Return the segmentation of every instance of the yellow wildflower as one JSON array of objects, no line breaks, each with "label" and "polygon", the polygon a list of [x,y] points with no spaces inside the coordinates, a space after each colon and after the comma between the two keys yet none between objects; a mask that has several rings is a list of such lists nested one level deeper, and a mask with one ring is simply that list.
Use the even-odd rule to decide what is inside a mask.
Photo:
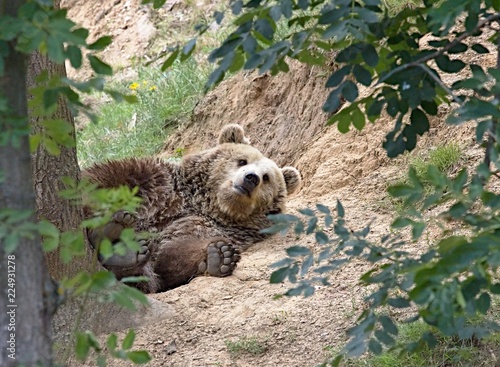
[{"label": "yellow wildflower", "polygon": [[154,91],[158,88],[155,86],[151,86],[150,89],[150,91]]},{"label": "yellow wildflower", "polygon": [[139,84],[135,82],[133,83],[129,86],[129,89],[134,90],[138,89],[139,88]]}]

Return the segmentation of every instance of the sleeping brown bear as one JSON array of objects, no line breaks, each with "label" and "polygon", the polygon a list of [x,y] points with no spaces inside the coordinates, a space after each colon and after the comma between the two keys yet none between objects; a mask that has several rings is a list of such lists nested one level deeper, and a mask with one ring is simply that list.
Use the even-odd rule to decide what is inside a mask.
[{"label": "sleeping brown bear", "polygon": [[[114,255],[102,264],[120,278],[128,276],[146,275],[150,278],[149,282],[138,283],[137,287],[147,293],[161,292],[187,283],[193,277],[205,273],[220,277],[230,275],[240,257],[240,252],[269,236],[259,231],[272,225],[266,215],[284,212],[287,196],[297,190],[301,181],[299,172],[293,167],[280,168],[271,160],[263,156],[260,151],[250,145],[239,125],[232,124],[224,127],[219,136],[219,144],[214,148],[184,157],[179,164],[156,158],[125,159],[98,164],[84,171],[83,176],[103,189],[125,185],[131,188],[138,187],[138,195],[143,201],[136,213],[117,212],[110,223],[98,229],[87,231],[88,239],[94,249],[105,236],[112,242],[117,242],[124,228],[134,228],[136,232],[146,231],[154,234],[149,239],[140,241],[141,249],[138,253],[131,251],[123,256]],[[92,215],[86,209],[86,215]]]}]

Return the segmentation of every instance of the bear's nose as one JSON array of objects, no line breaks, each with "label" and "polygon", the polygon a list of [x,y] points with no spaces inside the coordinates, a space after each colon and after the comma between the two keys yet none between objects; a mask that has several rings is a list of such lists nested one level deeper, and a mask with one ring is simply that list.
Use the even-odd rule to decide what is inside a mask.
[{"label": "bear's nose", "polygon": [[260,181],[260,178],[254,173],[247,173],[246,175],[245,173],[244,179],[245,183],[251,184],[254,186],[255,186],[259,185]]}]

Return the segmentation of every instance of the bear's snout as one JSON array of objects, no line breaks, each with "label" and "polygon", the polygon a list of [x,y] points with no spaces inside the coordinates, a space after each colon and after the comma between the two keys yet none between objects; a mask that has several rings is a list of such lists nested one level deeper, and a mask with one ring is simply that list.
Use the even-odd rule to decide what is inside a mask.
[{"label": "bear's snout", "polygon": [[260,180],[259,176],[254,173],[247,173],[246,175],[245,173],[244,180],[245,184],[252,186],[252,189],[259,185],[260,181]]},{"label": "bear's snout", "polygon": [[251,197],[252,194],[255,189],[260,183],[260,177],[256,174],[252,172],[248,172],[250,173],[244,173],[242,180],[238,180],[233,184],[233,188],[238,192],[246,196]]}]

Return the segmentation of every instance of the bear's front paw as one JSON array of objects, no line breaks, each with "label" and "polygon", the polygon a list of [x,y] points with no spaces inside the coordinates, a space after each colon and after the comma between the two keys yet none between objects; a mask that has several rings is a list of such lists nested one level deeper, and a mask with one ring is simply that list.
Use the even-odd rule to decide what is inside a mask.
[{"label": "bear's front paw", "polygon": [[150,256],[150,252],[148,246],[147,240],[142,240],[138,241],[140,248],[138,252],[130,250],[124,255],[114,255],[101,263],[106,267],[119,268],[137,268],[142,266],[149,260]]},{"label": "bear's front paw", "polygon": [[207,249],[208,256],[207,257],[207,267],[206,272],[213,276],[223,277],[231,274],[235,268],[237,263],[240,259],[240,250],[238,247],[223,241],[217,241],[209,245]]},{"label": "bear's front paw", "polygon": [[112,219],[104,228],[104,236],[109,239],[113,242],[119,239],[122,231],[126,228],[131,228],[134,226],[136,219],[133,214],[126,211],[118,211],[113,215]]}]

